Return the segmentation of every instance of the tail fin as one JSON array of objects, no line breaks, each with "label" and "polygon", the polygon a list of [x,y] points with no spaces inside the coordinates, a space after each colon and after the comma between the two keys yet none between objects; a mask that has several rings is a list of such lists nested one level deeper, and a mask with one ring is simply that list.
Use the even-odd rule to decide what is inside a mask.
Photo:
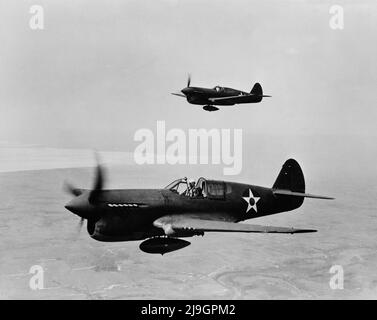
[{"label": "tail fin", "polygon": [[259,83],[255,83],[251,91],[250,90],[250,94],[258,95],[263,96],[263,92],[262,87]]},{"label": "tail fin", "polygon": [[263,91],[262,87],[259,83],[255,83],[251,91],[250,92],[251,95],[255,96],[255,99],[257,99],[253,102],[258,102],[262,101],[263,97],[272,97],[269,95],[263,95]]},{"label": "tail fin", "polygon": [[273,186],[273,193],[278,197],[278,201],[280,209],[284,211],[287,211],[295,209],[301,206],[304,200],[304,197],[300,197],[294,196],[290,194],[282,194],[278,192],[282,190],[288,193],[293,192],[303,194],[305,193],[305,182],[303,173],[297,161],[293,159],[289,159],[284,163],[280,172]]},{"label": "tail fin", "polygon": [[287,190],[295,192],[305,193],[305,182],[303,173],[300,166],[295,159],[288,159],[284,164],[273,186],[273,189],[280,189]]},{"label": "tail fin", "polygon": [[295,209],[301,206],[305,198],[311,198],[331,200],[335,198],[320,195],[316,195],[310,194],[305,193],[305,182],[303,173],[297,161],[293,159],[289,159],[284,163],[282,168],[272,188],[273,194],[278,197],[280,209],[284,209],[286,211]]}]

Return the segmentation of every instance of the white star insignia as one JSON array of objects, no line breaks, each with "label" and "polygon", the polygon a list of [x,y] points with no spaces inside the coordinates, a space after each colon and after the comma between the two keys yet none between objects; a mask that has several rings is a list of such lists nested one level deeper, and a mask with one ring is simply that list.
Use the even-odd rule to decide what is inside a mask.
[{"label": "white star insignia", "polygon": [[[256,205],[257,203],[260,199],[260,197],[254,197],[253,193],[252,192],[250,188],[249,190],[249,196],[247,197],[243,197],[243,198],[248,204],[248,208],[247,206],[246,214],[252,207],[256,213],[257,211],[257,207]],[[249,200],[252,199],[252,201]],[[253,203],[253,205],[250,204]]]}]

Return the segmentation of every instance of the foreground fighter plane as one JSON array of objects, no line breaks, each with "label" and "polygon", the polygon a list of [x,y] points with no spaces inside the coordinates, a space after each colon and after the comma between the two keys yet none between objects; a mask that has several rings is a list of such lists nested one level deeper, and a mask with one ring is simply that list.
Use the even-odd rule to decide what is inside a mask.
[{"label": "foreground fighter plane", "polygon": [[64,207],[81,218],[81,226],[85,218],[87,222],[87,230],[90,236],[99,241],[115,241],[146,240],[140,244],[140,250],[149,253],[164,253],[180,249],[191,243],[178,238],[202,235],[206,232],[236,232],[259,233],[298,233],[315,232],[316,230],[256,225],[239,223],[239,221],[265,216],[295,209],[302,205],[304,198],[333,199],[328,197],[314,195],[305,193],[305,183],[302,171],[298,163],[292,159],[288,159],[284,164],[272,188],[200,178],[192,189],[186,178],[175,180],[163,189],[136,189],[104,190],[104,176],[102,166],[97,164],[95,182],[92,190],[78,189],[66,183],[66,189],[75,197]]},{"label": "foreground fighter plane", "polygon": [[261,102],[263,97],[272,97],[268,95],[263,95],[263,91],[261,86],[259,83],[255,83],[250,93],[230,88],[217,86],[213,88],[192,87],[190,86],[191,78],[189,74],[187,83],[187,87],[181,90],[181,93],[171,93],[174,95],[186,98],[189,103],[194,104],[200,105],[204,105],[203,109],[207,111],[216,111],[220,109],[214,106],[215,105],[222,106],[249,103],[256,103]]}]

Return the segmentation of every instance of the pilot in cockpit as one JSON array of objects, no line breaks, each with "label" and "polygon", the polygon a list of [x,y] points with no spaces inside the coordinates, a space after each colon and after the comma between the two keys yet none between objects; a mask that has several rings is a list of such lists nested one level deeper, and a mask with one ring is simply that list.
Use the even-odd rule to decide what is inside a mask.
[{"label": "pilot in cockpit", "polygon": [[191,179],[190,179],[188,183],[188,188],[187,193],[190,197],[194,196],[195,188],[195,180]]},{"label": "pilot in cockpit", "polygon": [[194,195],[192,196],[197,197],[203,197],[203,192],[201,187],[199,186],[197,186],[194,191]]}]

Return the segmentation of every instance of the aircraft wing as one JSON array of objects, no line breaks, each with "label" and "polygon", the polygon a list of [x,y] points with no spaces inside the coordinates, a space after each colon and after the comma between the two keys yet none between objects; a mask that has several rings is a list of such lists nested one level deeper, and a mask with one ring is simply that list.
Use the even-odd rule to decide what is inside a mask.
[{"label": "aircraft wing", "polygon": [[201,219],[199,215],[192,217],[185,215],[171,215],[159,218],[153,222],[153,225],[164,230],[166,235],[172,235],[176,231],[192,231],[215,232],[235,232],[258,233],[287,233],[291,234],[296,233],[301,233],[316,232],[316,230],[306,229],[297,229],[284,227],[266,226],[231,222],[215,220]]},{"label": "aircraft wing", "polygon": [[187,97],[183,94],[179,93],[170,93],[173,95],[182,97],[186,98]]},{"label": "aircraft wing", "polygon": [[271,97],[267,95],[259,95],[249,94],[245,94],[243,95],[232,96],[224,97],[212,98],[208,98],[208,100],[214,103],[218,102],[227,103],[235,103],[233,104],[241,103],[254,102],[256,98],[263,97]]}]

